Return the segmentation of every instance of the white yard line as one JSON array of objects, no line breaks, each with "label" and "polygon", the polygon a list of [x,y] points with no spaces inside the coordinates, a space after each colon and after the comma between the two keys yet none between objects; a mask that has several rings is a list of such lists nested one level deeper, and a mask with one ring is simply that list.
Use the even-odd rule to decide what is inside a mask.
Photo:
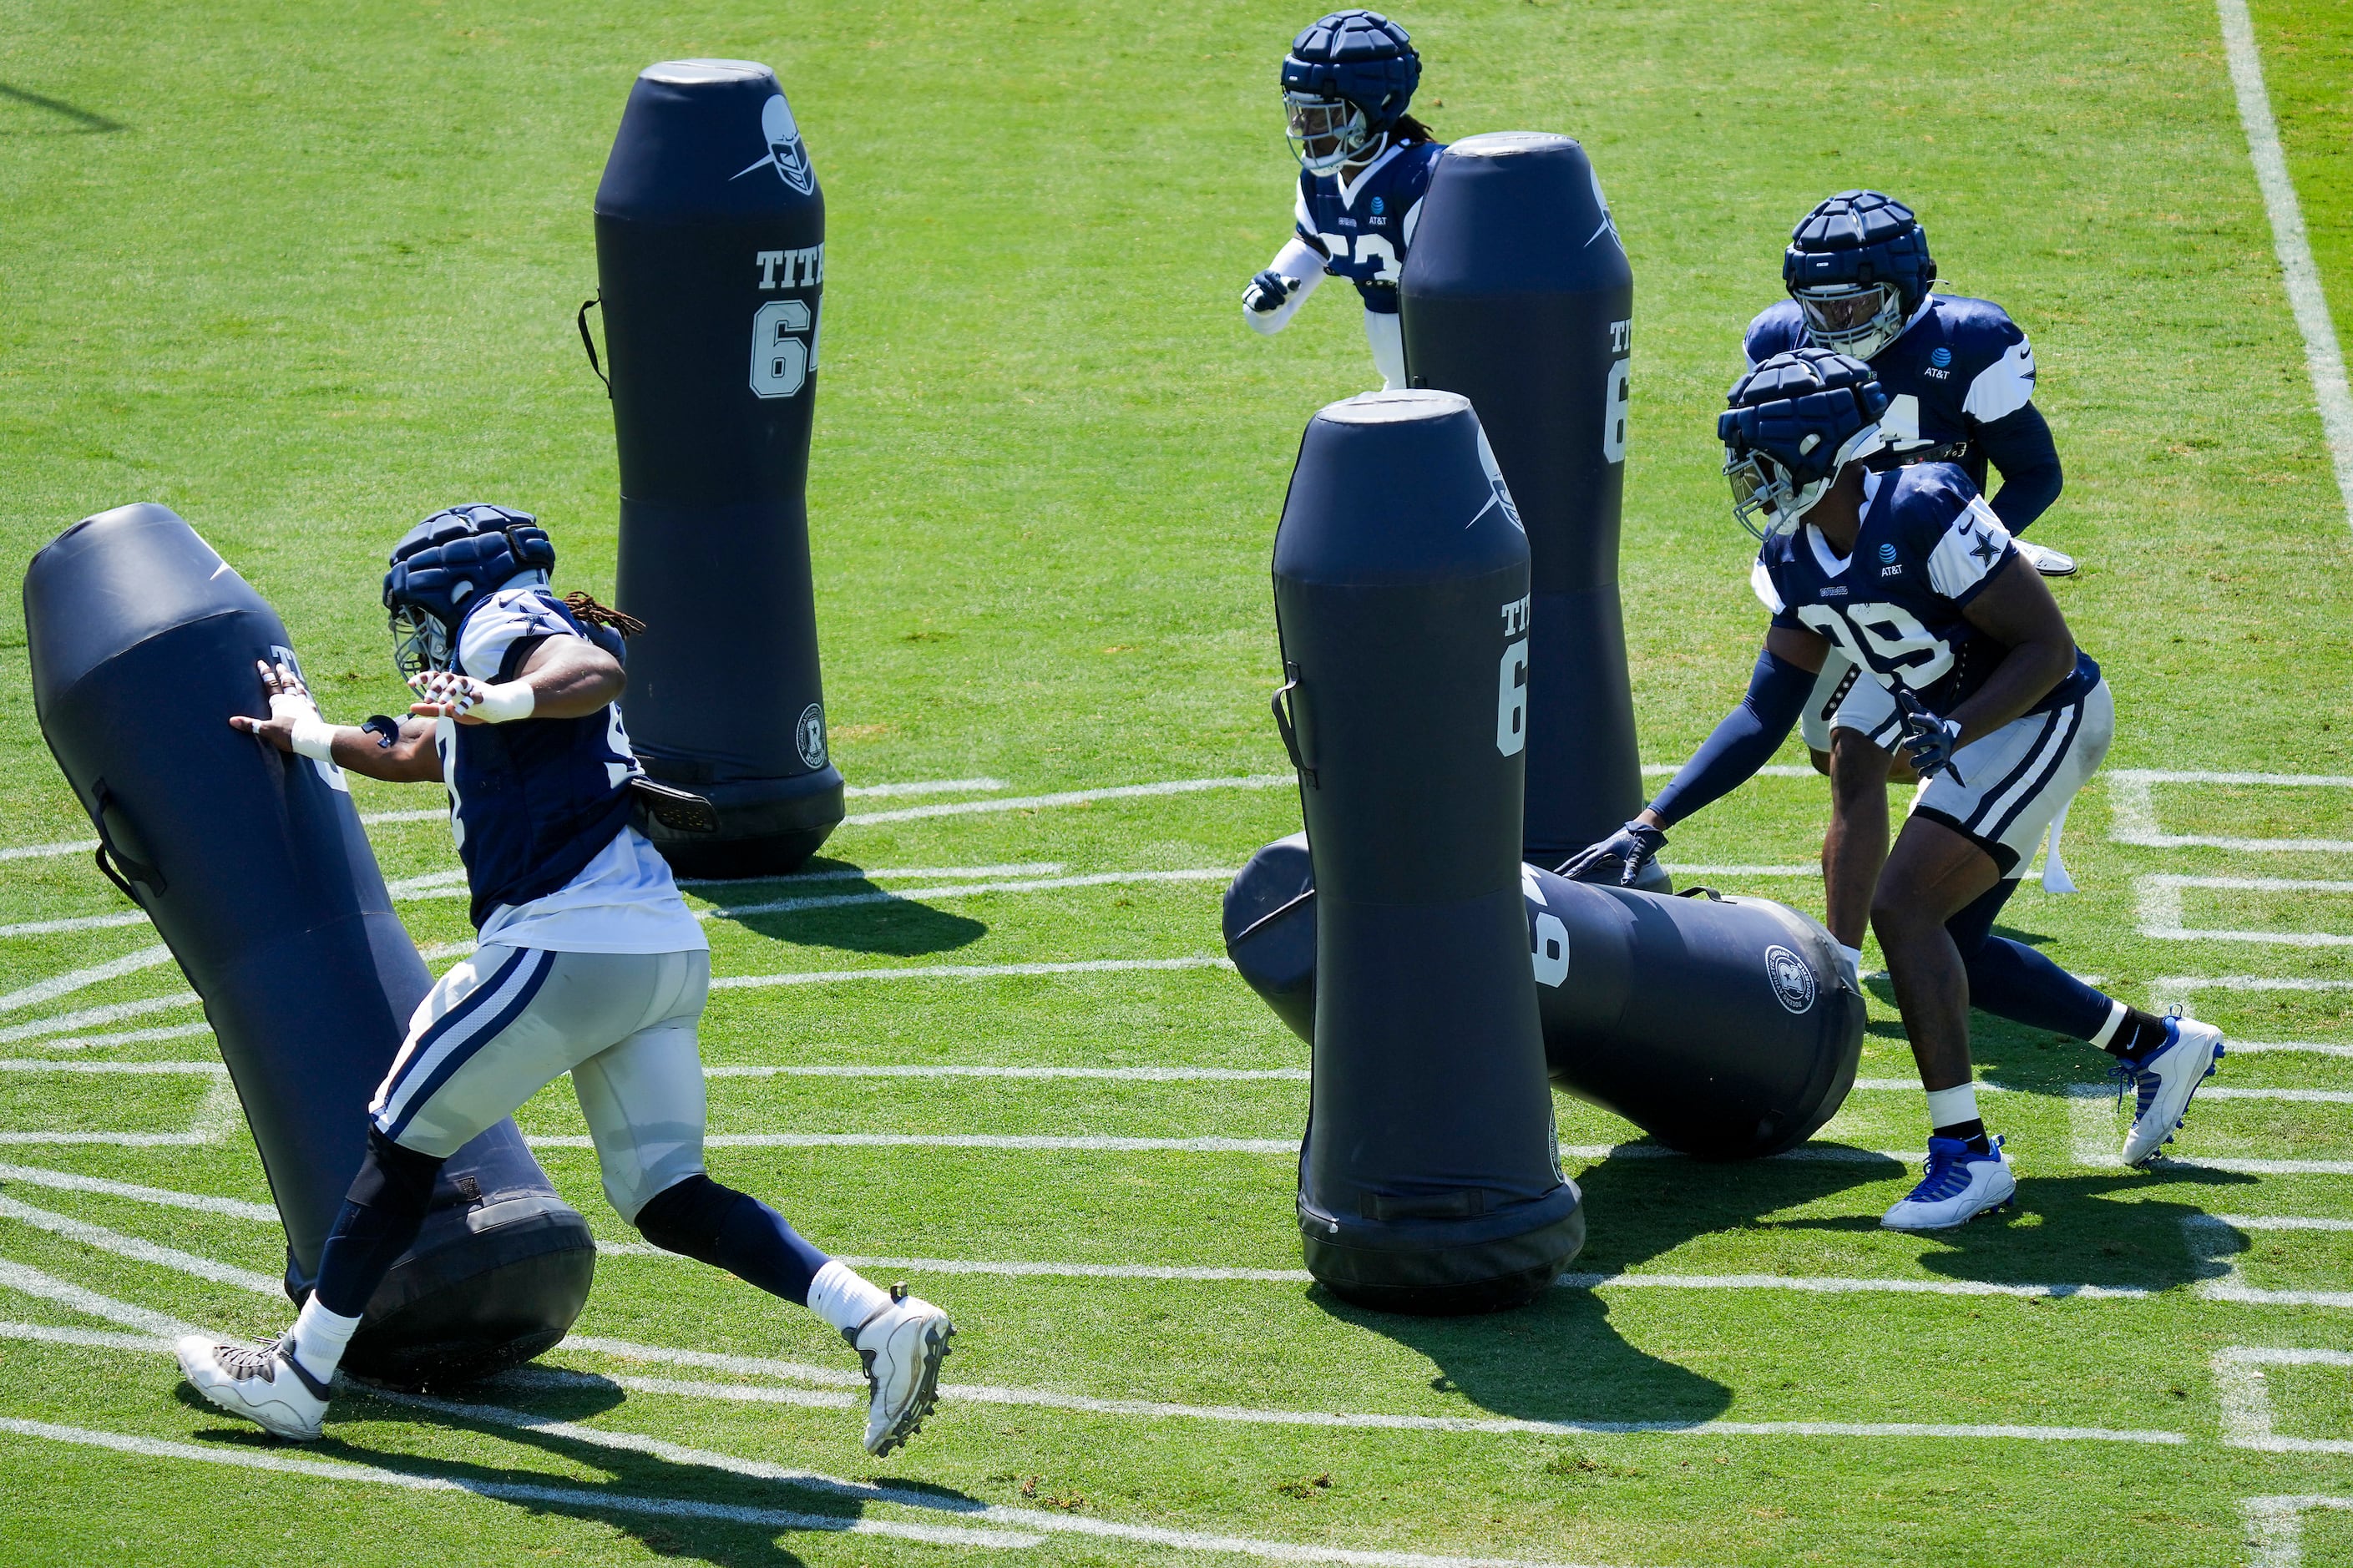
[{"label": "white yard line", "polygon": [[[733,1148],[955,1148],[996,1151],[1078,1152],[1176,1152],[1276,1154],[1295,1158],[1299,1148],[1296,1139],[1186,1138],[955,1134],[805,1133],[711,1134],[702,1140],[706,1147]],[[592,1148],[593,1141],[586,1135],[529,1136],[525,1141],[532,1148]]]},{"label": "white yard line", "polygon": [[847,798],[871,798],[957,793],[984,793],[998,791],[1010,787],[1006,781],[987,777],[879,784],[871,785],[845,785],[844,794]]},{"label": "white yard line", "polygon": [[2248,1559],[2249,1568],[2303,1568],[2303,1513],[2314,1510],[2353,1510],[2353,1498],[2314,1494],[2253,1496],[2241,1502],[2249,1543],[2254,1553]]},{"label": "white yard line", "polygon": [[280,1278],[216,1260],[53,1213],[0,1193],[0,1218],[11,1219],[102,1251],[283,1300],[285,1286]]},{"label": "white yard line", "polygon": [[[1288,1410],[1093,1397],[1039,1389],[942,1384],[942,1400],[1064,1409],[1097,1414],[1243,1425],[1558,1436],[1651,1434],[1777,1437],[1894,1437],[2012,1438],[2044,1441],[2100,1441],[2177,1445],[2188,1441],[2180,1432],[2047,1426],[2010,1426],[1828,1421],[1736,1421],[1705,1418],[1680,1421],[1548,1421],[1529,1419]],[[567,1340],[565,1347],[659,1364],[683,1364],[836,1385],[857,1378],[854,1373],[754,1358],[726,1357],[596,1338]],[[707,1384],[708,1397],[739,1397],[740,1384]]]},{"label": "white yard line", "polygon": [[847,867],[814,871],[798,871],[780,876],[732,879],[676,879],[681,888],[726,887],[742,888],[773,884],[796,884],[914,878],[970,878],[1055,875],[1066,869],[1064,863],[1041,861],[965,867],[913,868],[867,868]]},{"label": "white yard line", "polygon": [[2198,1281],[2197,1293],[2203,1299],[2241,1304],[2353,1310],[2353,1291],[2263,1288],[2247,1284],[2239,1258],[2237,1231],[2274,1232],[2353,1232],[2353,1221],[2311,1216],[2265,1216],[2226,1215],[2189,1215],[2181,1221],[2185,1244],[2194,1265],[2220,1270]]},{"label": "white yard line", "polygon": [[50,1073],[100,1075],[226,1076],[227,1069],[220,1061],[168,1061],[148,1060],[113,1061],[75,1061],[48,1058],[0,1058],[0,1072]]},{"label": "white yard line", "polygon": [[124,975],[173,962],[169,949],[159,942],[97,965],[69,972],[0,995],[0,1013],[18,1011]]},{"label": "white yard line", "polygon": [[2346,368],[2271,106],[2246,0],[2216,0],[2240,116],[2271,228],[2291,309],[2305,346],[2306,367],[2348,521],[2353,523],[2353,392],[2348,392]]},{"label": "white yard line", "polygon": [[0,1258],[0,1288],[11,1290],[159,1337],[160,1347],[167,1349],[171,1341],[182,1335],[205,1331],[195,1325],[151,1310],[112,1299],[42,1270]]},{"label": "white yard line", "polygon": [[1712,864],[1667,866],[1662,863],[1661,868],[1678,878],[1710,876],[1735,877],[1820,877],[1820,865],[1717,865]]},{"label": "white yard line", "polygon": [[162,1133],[156,1132],[0,1131],[0,1146],[60,1146],[87,1145],[139,1148],[176,1147],[198,1147],[214,1141],[203,1132]]},{"label": "white yard line", "polygon": [[2221,1416],[2221,1442],[2227,1447],[2277,1453],[2353,1454],[2353,1440],[2336,1438],[2303,1438],[2279,1436],[2274,1429],[2273,1409],[2265,1379],[2267,1368],[2312,1366],[2353,1367],[2353,1353],[2330,1350],[2230,1347],[2216,1351],[2209,1359]]},{"label": "white yard line", "polygon": [[16,1182],[34,1186],[118,1197],[148,1204],[210,1213],[276,1225],[280,1219],[275,1208],[267,1204],[164,1189],[16,1163],[0,1163],[0,1183]]},{"label": "white yard line", "polygon": [[0,1417],[0,1433],[153,1459],[235,1468],[347,1483],[366,1484],[414,1491],[459,1493],[542,1510],[575,1510],[592,1516],[617,1515],[741,1524],[775,1531],[836,1533],[902,1538],[936,1545],[1022,1549],[1042,1545],[1047,1538],[1034,1532],[918,1524],[842,1515],[826,1515],[598,1489],[491,1480],[477,1477],[306,1458],[280,1451],[208,1446],[21,1419]]},{"label": "white yard line", "polygon": [[2274,838],[2171,834],[2163,832],[2155,805],[2154,788],[2158,784],[2232,784],[2269,788],[2353,788],[2353,776],[2215,773],[2120,768],[2105,773],[2112,810],[2110,840],[2145,847],[2217,847],[2244,853],[2353,854],[2353,840],[2295,837]]},{"label": "white yard line", "polygon": [[702,919],[738,920],[762,915],[950,899],[987,894],[1041,892],[1108,886],[1166,883],[1229,882],[1236,872],[1229,868],[1187,868],[1184,869],[1117,871],[1075,876],[945,884],[906,889],[810,896],[746,904],[706,907],[693,911]]},{"label": "white yard line", "polygon": [[[185,992],[78,1011],[0,1028],[0,1045],[117,1022],[132,1017],[199,1005],[200,999],[192,993]],[[151,1038],[174,1037],[162,1032],[134,1031],[117,1037],[102,1037],[91,1043],[109,1044]],[[208,1026],[175,1026],[175,1031],[192,1033],[208,1029]]]},{"label": "white yard line", "polygon": [[1295,774],[1286,773],[1169,781],[1018,797],[930,805],[846,816],[842,826],[854,826],[985,813],[1028,811],[1091,805],[1103,801],[1161,796],[1216,790],[1295,787]]},{"label": "white yard line", "polygon": [[2181,941],[2222,941],[2316,948],[2353,946],[2353,932],[2245,931],[2185,928],[2184,894],[2189,889],[2325,894],[2353,894],[2353,880],[2147,874],[2135,878],[2139,934],[2154,939]]},{"label": "white yard line", "polygon": [[1013,977],[1221,968],[1232,969],[1231,961],[1221,956],[1197,956],[1162,959],[1103,960],[992,964],[878,966],[860,969],[718,977],[710,983],[712,990],[856,982],[940,979],[963,981]]}]

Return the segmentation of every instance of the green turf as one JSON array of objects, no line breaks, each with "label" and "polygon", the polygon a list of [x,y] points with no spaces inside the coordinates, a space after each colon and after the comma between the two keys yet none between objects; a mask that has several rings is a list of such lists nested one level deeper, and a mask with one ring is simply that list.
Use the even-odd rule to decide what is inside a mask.
[{"label": "green turf", "polygon": [[[631,73],[662,57],[748,56],[783,75],[829,201],[828,320],[810,497],[832,733],[851,784],[994,775],[1018,792],[1278,772],[1266,554],[1300,425],[1368,377],[1355,308],[1336,285],[1271,343],[1235,320],[1238,289],[1282,238],[1290,195],[1270,67],[1303,14],[1223,5],[1125,14],[1045,0],[942,8],[674,5],[650,23],[622,8],[414,0],[328,7],[0,5],[0,219],[11,286],[0,339],[0,557],[14,566],[74,517],[139,498],[174,505],[280,607],[339,719],[396,702],[375,584],[387,540],[432,507],[481,495],[542,512],[573,584],[610,593],[614,482],[607,409],[570,324],[595,283],[587,206]],[[1618,1565],[2243,1563],[2242,1498],[2353,1492],[2348,1455],[2230,1447],[2211,1356],[2231,1345],[2353,1350],[2346,1310],[2206,1299],[2200,1281],[2334,1291],[2353,1266],[2346,1233],[2184,1227],[2204,1214],[2353,1217],[2344,1175],[2111,1171],[2078,1159],[2119,1135],[2094,1052],[1980,1017],[1977,1056],[2025,1184],[2018,1215],[1923,1241],[1874,1228],[1905,1179],[1892,1161],[1709,1168],[1628,1155],[1580,1160],[1595,1273],[2084,1284],[2156,1294],[2070,1299],[1607,1286],[1473,1322],[1384,1319],[1297,1285],[902,1272],[964,1325],[949,1381],[1013,1392],[951,1400],[904,1455],[869,1461],[845,1409],[741,1395],[840,1389],[566,1348],[547,1363],[606,1381],[501,1384],[476,1396],[586,1429],[554,1433],[354,1395],[312,1457],[430,1476],[606,1492],[604,1504],[429,1494],[0,1437],[0,1563],[923,1563],[979,1549],[620,1512],[621,1494],[939,1525],[955,1518],[740,1477],[698,1455],[910,1484],[1057,1521],[1148,1525],[1323,1546]],[[1949,289],[2001,300],[2031,331],[2069,488],[2037,535],[2084,559],[2060,600],[2118,694],[2117,767],[2353,774],[2342,619],[2353,561],[2209,6],[1940,8],[1513,2],[1406,13],[1429,64],[1421,104],[1442,136],[1525,126],[1569,131],[1589,145],[1637,269],[1637,359],[1623,577],[1646,760],[1683,756],[1737,691],[1760,627],[1713,453],[1712,417],[1793,216],[1833,188],[1883,185],[1920,207]],[[860,1258],[1298,1268],[1285,1154],[716,1149],[716,1172],[774,1199],[827,1247]],[[1301,1067],[1305,1051],[1227,973],[1184,970],[969,981],[842,982],[720,992],[702,1037],[712,1064]],[[2069,828],[2079,897],[2019,896],[2009,924],[2136,1003],[2185,998],[2242,1039],[2353,1043],[2353,992],[2161,992],[2165,976],[2344,977],[2343,948],[2144,936],[2134,879],[2156,873],[2342,880],[2344,857],[2120,844],[2110,784],[2091,786]],[[721,975],[1216,953],[1216,882],[989,893],[713,921]],[[1304,1113],[1300,1083],[800,1077],[714,1079],[714,1133],[919,1131],[1289,1139]],[[1064,873],[1226,868],[1299,820],[1291,792],[1266,788],[844,827],[826,848],[841,868],[1058,864]],[[9,1073],[0,1074],[0,1131],[225,1130],[194,1146],[0,1146],[0,1162],[266,1201],[251,1145],[197,1077]],[[2292,167],[2339,323],[2350,321],[2343,0],[2261,0],[2254,10]],[[639,1345],[850,1365],[815,1321],[673,1259],[609,1256],[580,1331]],[[0,1338],[0,1415],[246,1453],[269,1447],[191,1403],[158,1356]],[[1555,1435],[1289,1425],[1053,1405],[1057,1395],[1229,1409],[1544,1421],[1981,1423],[2179,1434],[2182,1445],[1699,1432]],[[285,1316],[272,1299],[0,1217],[0,1258],[186,1321],[262,1334]],[[0,846],[86,833],[33,723],[19,617],[0,607]],[[1817,849],[1823,795],[1809,779],[1764,779],[1676,834],[1669,862],[1802,866]],[[0,1197],[267,1276],[280,1263],[271,1226],[8,1180]],[[2346,838],[2348,792],[2167,784],[2152,798],[2167,834]],[[2201,1100],[2184,1147],[2206,1156],[2353,1161],[2353,1104]],[[0,924],[124,908],[81,858],[0,861]],[[2187,925],[2353,932],[2353,897],[2192,889]],[[2267,1375],[2279,1435],[2353,1440],[2347,1368],[2314,1364]],[[0,939],[0,993],[132,951],[153,938],[129,928]],[[1917,1093],[1859,1089],[1821,1141],[1866,1151],[1918,1144]],[[2353,1090],[2353,1058],[2284,1053],[2232,1058],[2224,1086]],[[209,1060],[202,1035],[71,1047],[48,1036],[0,1044],[17,1060]],[[1058,1532],[1029,1554],[1051,1563],[1233,1563],[1234,1555]],[[544,1164],[607,1242],[628,1242],[585,1149],[547,1148]],[[443,827],[376,828],[388,877],[454,866]],[[170,990],[164,967],[0,1016],[0,1026]],[[1862,1073],[1907,1079],[1909,1052],[1880,986]],[[0,1320],[91,1330],[101,1319],[0,1288]],[[462,900],[402,906],[421,944],[468,937]],[[2353,1516],[2312,1516],[2306,1562],[2353,1558]],[[1564,1142],[1612,1145],[1630,1127],[1563,1099]],[[520,1114],[535,1135],[583,1131],[561,1084]],[[1793,877],[1736,884],[1818,910],[1819,888]],[[361,784],[363,810],[420,805],[415,794]],[[624,1452],[590,1434],[659,1438],[681,1449]]]}]

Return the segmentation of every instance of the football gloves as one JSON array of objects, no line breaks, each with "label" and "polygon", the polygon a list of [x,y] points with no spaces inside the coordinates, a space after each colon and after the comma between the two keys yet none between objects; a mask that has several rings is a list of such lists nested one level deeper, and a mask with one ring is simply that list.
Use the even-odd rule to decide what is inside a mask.
[{"label": "football gloves", "polygon": [[1255,275],[1246,288],[1242,300],[1245,308],[1254,313],[1266,314],[1279,310],[1299,288],[1299,282],[1270,268]]},{"label": "football gloves", "polygon": [[1962,727],[1957,721],[1935,715],[1909,689],[1898,689],[1895,694],[1902,711],[1900,742],[1916,775],[1925,783],[1940,771],[1949,775],[1956,784],[1966,784],[1953,759]]},{"label": "football gloves", "polygon": [[412,675],[407,682],[419,700],[412,705],[411,713],[432,717],[448,717],[463,722],[495,723],[530,718],[535,706],[535,692],[525,680],[491,685],[456,671],[434,669]]},{"label": "football gloves", "polygon": [[1615,879],[1620,887],[1633,887],[1644,868],[1669,840],[1663,831],[1636,819],[1630,821],[1607,838],[1590,846],[1557,867],[1556,874],[1573,880],[1598,882],[1608,880],[1606,866],[1614,859],[1622,868]]}]

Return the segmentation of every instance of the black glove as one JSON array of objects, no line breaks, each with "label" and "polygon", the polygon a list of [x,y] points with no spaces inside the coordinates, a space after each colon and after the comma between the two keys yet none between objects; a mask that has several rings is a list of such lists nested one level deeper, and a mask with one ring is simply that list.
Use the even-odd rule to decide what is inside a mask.
[{"label": "black glove", "polygon": [[1937,716],[1926,708],[1910,690],[1898,688],[1896,697],[1903,713],[1901,743],[1917,777],[1925,782],[1942,770],[1958,785],[1966,783],[1952,760],[1962,727],[1956,721]]},{"label": "black glove", "polygon": [[1664,831],[1638,820],[1630,821],[1609,837],[1580,851],[1556,868],[1556,874],[1574,880],[1599,882],[1608,880],[1604,868],[1613,859],[1623,867],[1615,880],[1621,887],[1633,887],[1645,867],[1669,841]]},{"label": "black glove", "polygon": [[1281,308],[1299,287],[1298,282],[1270,268],[1254,276],[1246,288],[1243,299],[1244,307],[1254,313],[1270,313]]}]

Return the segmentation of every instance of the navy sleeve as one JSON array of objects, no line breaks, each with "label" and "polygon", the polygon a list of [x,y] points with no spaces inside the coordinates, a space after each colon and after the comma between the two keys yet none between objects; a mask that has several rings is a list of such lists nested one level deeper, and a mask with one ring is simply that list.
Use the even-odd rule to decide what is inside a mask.
[{"label": "navy sleeve", "polygon": [[2050,428],[2041,413],[2031,403],[2004,416],[1979,426],[1974,436],[1992,468],[2001,476],[2002,484],[1989,502],[2012,535],[2023,532],[2060,495],[2064,479]]},{"label": "navy sleeve", "polygon": [[1817,677],[1767,649],[1760,653],[1742,703],[1719,723],[1707,740],[1650,805],[1668,826],[1693,815],[1745,783],[1770,759],[1798,721]]}]

